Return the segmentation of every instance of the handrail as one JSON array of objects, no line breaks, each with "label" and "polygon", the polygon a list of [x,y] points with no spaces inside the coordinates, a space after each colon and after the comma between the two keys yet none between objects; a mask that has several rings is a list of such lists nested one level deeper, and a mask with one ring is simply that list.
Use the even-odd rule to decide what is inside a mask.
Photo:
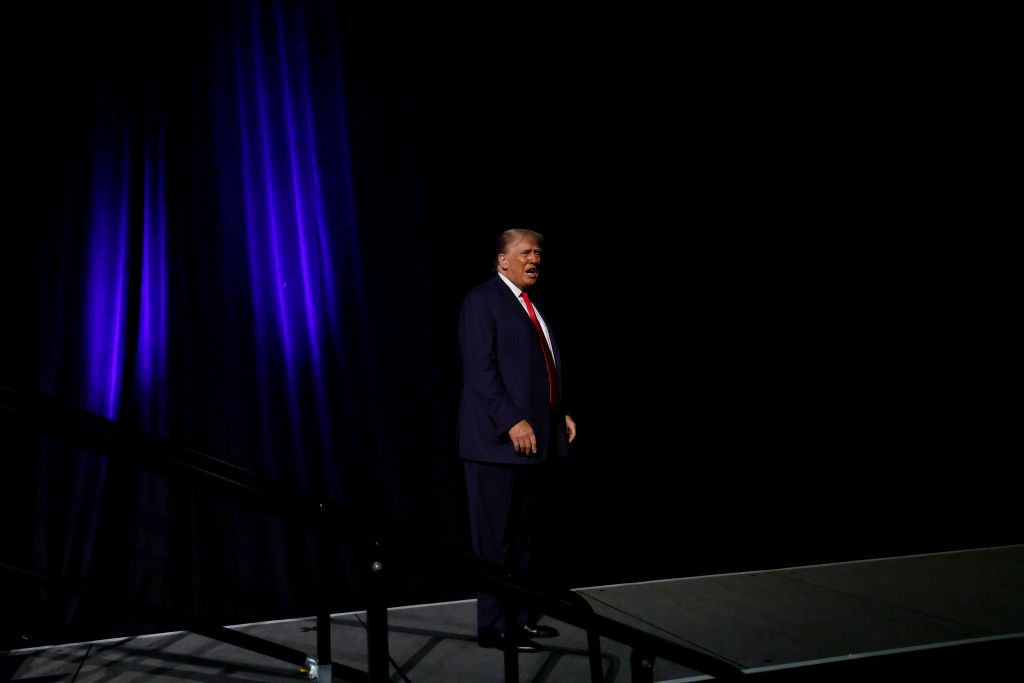
[{"label": "handrail", "polygon": [[[310,656],[306,653],[284,645],[257,637],[242,631],[210,623],[202,619],[161,608],[123,594],[117,594],[97,588],[89,581],[64,577],[10,564],[0,561],[0,570],[18,577],[47,585],[71,596],[95,599],[124,609],[142,613],[174,625],[179,628],[245,649],[258,652],[272,658],[292,664],[300,668],[308,668],[311,662]],[[334,671],[342,673],[348,680],[357,681],[369,680],[367,674],[357,669],[333,662]]]},{"label": "handrail", "polygon": [[[351,544],[373,547],[377,558],[384,551],[457,571],[481,589],[533,605],[543,613],[586,630],[591,648],[597,644],[596,633],[634,648],[634,678],[645,675],[637,667],[649,669],[654,657],[660,657],[718,678],[733,679],[743,674],[741,668],[716,656],[675,643],[594,613],[588,606],[581,606],[579,596],[554,593],[537,588],[504,566],[395,524],[379,520],[350,505],[315,499],[311,494],[286,486],[245,469],[137,429],[76,408],[68,407],[49,397],[30,394],[0,385],[0,415],[10,422],[40,430],[69,443],[104,456],[122,459],[141,469],[174,480],[186,481],[225,498]],[[368,611],[370,626],[370,678],[387,680],[386,639],[382,654],[373,632],[387,614],[378,603]],[[379,559],[373,563],[372,577],[383,580],[382,565]]]}]

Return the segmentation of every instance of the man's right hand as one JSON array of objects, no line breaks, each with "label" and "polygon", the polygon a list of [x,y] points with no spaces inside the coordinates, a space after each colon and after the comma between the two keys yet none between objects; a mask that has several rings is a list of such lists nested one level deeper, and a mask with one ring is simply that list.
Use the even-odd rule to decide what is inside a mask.
[{"label": "man's right hand", "polygon": [[531,425],[524,419],[512,427],[508,433],[514,445],[517,454],[527,456],[537,453],[537,443],[535,434]]}]

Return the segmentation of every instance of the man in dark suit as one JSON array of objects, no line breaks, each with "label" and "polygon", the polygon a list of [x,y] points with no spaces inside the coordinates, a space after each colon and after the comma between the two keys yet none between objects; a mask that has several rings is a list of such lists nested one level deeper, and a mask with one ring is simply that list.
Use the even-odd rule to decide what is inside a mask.
[{"label": "man in dark suit", "polygon": [[[503,232],[496,247],[495,277],[471,290],[464,299],[459,318],[459,338],[462,355],[464,380],[458,420],[459,456],[464,460],[474,552],[534,578],[531,557],[537,535],[544,488],[553,463],[567,454],[569,445],[576,437],[576,424],[564,410],[560,353],[545,319],[527,294],[540,275],[543,236],[533,231],[518,229]],[[536,624],[537,615],[525,609],[517,610],[518,632],[509,637],[504,632],[504,600],[482,593],[478,595],[478,643],[484,647],[503,647],[507,637],[521,652],[540,649],[530,638],[554,637],[559,634],[553,627]]]}]

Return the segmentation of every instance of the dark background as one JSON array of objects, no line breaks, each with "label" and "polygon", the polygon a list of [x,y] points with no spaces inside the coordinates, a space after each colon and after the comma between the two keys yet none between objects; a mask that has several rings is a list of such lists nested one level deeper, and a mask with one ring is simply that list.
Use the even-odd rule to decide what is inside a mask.
[{"label": "dark background", "polygon": [[[367,157],[395,159],[367,184],[394,203],[393,169],[412,164],[422,184],[426,244],[407,258],[436,295],[437,339],[449,339],[464,283],[483,279],[491,225],[527,222],[550,236],[543,288],[565,351],[581,427],[576,479],[595,529],[582,531],[611,563],[643,576],[931,550],[1007,538],[1010,492],[998,480],[1013,439],[1008,424],[1010,322],[1006,314],[1015,274],[1006,256],[1006,112],[997,43],[980,49],[968,24],[935,43],[895,21],[862,42],[851,25],[803,20],[789,33],[782,18],[688,16],[688,22],[663,24],[655,17],[627,16],[583,19],[559,17],[526,34],[492,30],[354,32],[349,70],[368,68],[370,84],[349,76],[353,129],[385,110],[400,121],[376,118],[366,132]],[[450,406],[458,399],[455,374],[444,385]]]},{"label": "dark background", "polygon": [[[735,17],[624,15],[368,17],[327,3],[306,3],[307,16],[323,23],[311,41],[337,39],[343,83],[367,311],[359,333],[373,356],[354,375],[373,407],[337,417],[349,445],[339,455],[346,499],[467,548],[467,516],[453,429],[462,379],[454,324],[463,293],[490,275],[492,239],[507,226],[530,226],[548,237],[538,297],[565,356],[565,386],[581,433],[562,483],[567,581],[579,586],[1019,542],[1009,464],[1020,444],[1010,427],[1011,323],[1017,269],[1006,244],[1008,118],[998,42],[985,42],[966,24],[932,42],[917,22],[866,24],[866,33],[829,18]],[[164,88],[167,117],[182,124],[172,163],[185,242],[180,267],[191,339],[208,335],[208,349],[181,349],[176,361],[191,380],[171,388],[167,437],[266,473],[266,466],[232,451],[229,433],[287,416],[257,414],[250,379],[214,371],[247,337],[217,325],[237,299],[204,295],[230,279],[217,262],[232,246],[204,240],[220,231],[208,144],[210,103],[197,94],[218,44],[216,11],[160,10],[23,18],[13,160],[23,171],[12,190],[4,256],[3,383],[35,391],[50,368],[47,281],[54,273],[54,242],[69,225],[58,213],[72,202],[82,164],[68,149],[83,149],[91,131],[75,110],[113,80],[127,98],[141,80]],[[311,614],[308,561],[302,536],[229,507],[157,484],[160,525],[140,530],[125,521],[125,511],[154,508],[132,475],[122,475],[128,488],[107,487],[97,554],[81,574],[135,591],[226,623]],[[38,522],[75,475],[41,471],[35,455],[57,458],[52,448],[9,430],[4,479],[4,558],[39,567]],[[4,638],[23,644],[115,635],[165,627],[82,607],[4,579],[12,610],[5,613]],[[465,597],[469,589],[406,567],[396,578],[396,604]],[[361,607],[360,580],[347,550],[340,549],[335,611]],[[47,544],[63,548],[72,530],[48,529]],[[159,545],[118,543],[126,529]],[[223,402],[239,404],[234,421],[220,423]],[[233,552],[220,550],[224,534],[235,537]],[[284,448],[273,468],[288,469]]]}]

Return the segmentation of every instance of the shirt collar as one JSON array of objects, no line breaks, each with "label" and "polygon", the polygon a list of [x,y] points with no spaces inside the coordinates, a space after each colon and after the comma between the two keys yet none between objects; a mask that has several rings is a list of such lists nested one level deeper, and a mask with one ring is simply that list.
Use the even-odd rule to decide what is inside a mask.
[{"label": "shirt collar", "polygon": [[517,299],[521,297],[522,290],[514,284],[506,277],[502,273],[498,273],[499,276],[511,290]]}]

